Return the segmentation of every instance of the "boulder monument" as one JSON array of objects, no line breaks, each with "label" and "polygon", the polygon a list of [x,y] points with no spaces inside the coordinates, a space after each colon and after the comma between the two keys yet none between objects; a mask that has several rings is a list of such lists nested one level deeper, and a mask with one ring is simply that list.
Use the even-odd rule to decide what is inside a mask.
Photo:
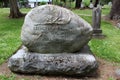
[{"label": "boulder monument", "polygon": [[87,45],[90,40],[92,36],[93,29],[90,24],[80,17],[69,10],[65,8],[53,5],[42,5],[44,6],[39,6],[33,9],[26,15],[24,23],[22,27],[21,36],[21,38],[23,45],[9,60],[8,63],[8,67],[9,67],[11,71],[21,73],[33,74],[37,74],[62,75],[68,75],[85,76],[89,75],[96,71],[98,67],[98,64],[95,58]]}]

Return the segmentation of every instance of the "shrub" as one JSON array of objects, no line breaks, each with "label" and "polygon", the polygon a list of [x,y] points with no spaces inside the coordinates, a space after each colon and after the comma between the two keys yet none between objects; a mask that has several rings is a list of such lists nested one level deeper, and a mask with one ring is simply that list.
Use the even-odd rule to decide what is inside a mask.
[{"label": "shrub", "polygon": [[85,7],[88,7],[90,4],[90,0],[83,0],[83,5],[84,3]]},{"label": "shrub", "polygon": [[113,0],[100,0],[100,4],[107,4],[111,1]]},{"label": "shrub", "polygon": [[39,3],[41,4],[39,5],[45,5],[47,3],[43,1]]},{"label": "shrub", "polygon": [[0,2],[0,9],[2,6],[2,2]]}]

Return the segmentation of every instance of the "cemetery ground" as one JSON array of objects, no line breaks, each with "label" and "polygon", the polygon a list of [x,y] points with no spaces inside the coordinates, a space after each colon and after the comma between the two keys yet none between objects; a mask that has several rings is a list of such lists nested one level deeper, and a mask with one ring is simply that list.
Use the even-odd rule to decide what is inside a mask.
[{"label": "cemetery ground", "polygon": [[[16,19],[9,19],[8,17],[9,13],[9,9],[7,8],[1,8],[0,11],[0,66],[0,80],[120,80],[120,74],[118,77],[115,73],[117,69],[120,69],[120,50],[120,30],[114,26],[112,22],[104,19],[102,19],[101,25],[102,31],[103,29],[103,34],[107,36],[103,39],[92,39],[89,43],[89,45],[92,51],[95,55],[98,61],[100,66],[98,72],[101,74],[98,74],[98,76],[96,74],[94,75],[98,77],[93,77],[87,78],[82,79],[78,77],[77,78],[73,76],[74,77],[65,77],[55,76],[57,77],[50,76],[46,77],[48,76],[32,75],[25,75],[15,74],[11,72],[10,71],[7,66],[7,60],[8,60],[10,56],[12,56],[21,44],[22,44],[20,39],[21,27],[24,21],[24,18]],[[92,24],[92,10],[90,9],[87,9],[83,10],[71,10],[76,13],[87,21],[91,24]],[[102,16],[109,14],[110,8],[106,7],[102,9]],[[31,9],[22,9],[21,8],[22,12],[26,13]]]}]

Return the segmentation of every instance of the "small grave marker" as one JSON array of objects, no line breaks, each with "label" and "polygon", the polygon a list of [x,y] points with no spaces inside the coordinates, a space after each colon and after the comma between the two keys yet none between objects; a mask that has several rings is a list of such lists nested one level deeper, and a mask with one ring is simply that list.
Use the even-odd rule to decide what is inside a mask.
[{"label": "small grave marker", "polygon": [[93,23],[92,21],[93,31],[93,37],[96,38],[103,38],[104,36],[102,33],[102,31],[100,27],[101,27],[101,14],[102,10],[101,12],[101,6],[96,6],[98,7],[93,8],[93,18],[92,19]]}]

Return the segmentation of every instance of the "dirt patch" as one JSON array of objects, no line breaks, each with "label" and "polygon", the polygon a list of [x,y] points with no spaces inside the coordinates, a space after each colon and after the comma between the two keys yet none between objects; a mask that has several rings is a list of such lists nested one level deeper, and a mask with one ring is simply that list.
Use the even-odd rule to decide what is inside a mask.
[{"label": "dirt patch", "polygon": [[118,65],[115,63],[108,62],[102,59],[97,59],[99,63],[99,67],[98,72],[99,70],[99,76],[94,78],[95,77],[87,77],[83,78],[77,77],[69,77],[55,76],[48,76],[34,75],[26,75],[16,74],[10,71],[8,67],[6,66],[8,65],[7,61],[0,66],[0,75],[5,75],[9,77],[10,76],[12,75],[10,74],[15,74],[16,80],[24,79],[31,80],[111,80],[111,78],[115,79],[116,80],[120,80],[120,77],[119,79],[120,76],[117,76],[115,74],[115,70],[120,68],[119,65]]}]

